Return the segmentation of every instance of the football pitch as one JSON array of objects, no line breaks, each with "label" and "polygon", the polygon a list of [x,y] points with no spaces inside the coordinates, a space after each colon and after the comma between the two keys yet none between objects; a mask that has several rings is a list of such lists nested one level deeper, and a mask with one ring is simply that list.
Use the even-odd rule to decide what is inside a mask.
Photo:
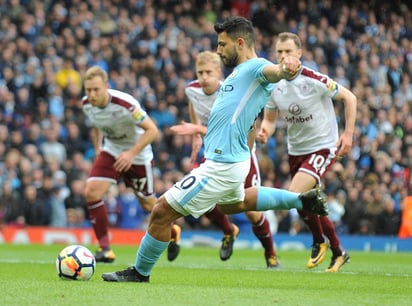
[{"label": "football pitch", "polygon": [[[58,279],[55,267],[56,255],[66,245],[22,245],[0,244],[0,305],[145,305],[229,305],[239,306],[288,305],[412,305],[412,253],[357,252],[349,250],[351,262],[347,264],[337,273],[324,273],[330,261],[330,252],[323,263],[316,268],[309,270],[305,267],[310,251],[277,251],[282,265],[281,270],[270,270],[266,268],[262,250],[236,249],[229,261],[221,262],[217,248],[182,248],[179,257],[173,262],[168,262],[165,252],[152,272],[150,283],[105,283],[101,278],[102,273],[123,269],[134,262],[136,247],[114,246],[117,258],[114,264],[98,264],[92,278],[88,281],[71,281]],[[95,246],[88,247],[93,251]]]}]

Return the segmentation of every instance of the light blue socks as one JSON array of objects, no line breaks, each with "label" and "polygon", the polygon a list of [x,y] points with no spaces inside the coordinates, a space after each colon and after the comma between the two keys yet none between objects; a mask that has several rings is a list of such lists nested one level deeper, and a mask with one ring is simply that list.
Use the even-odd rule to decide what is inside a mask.
[{"label": "light blue socks", "polygon": [[151,236],[147,231],[142,240],[136,255],[136,261],[135,268],[141,275],[145,276],[149,276],[156,262],[157,262],[164,251],[168,246],[169,242],[165,242],[157,240]]},{"label": "light blue socks", "polygon": [[257,211],[276,210],[288,210],[294,208],[298,209],[302,209],[302,203],[299,197],[299,193],[291,192],[287,190],[260,186],[258,187],[256,208]]},{"label": "light blue socks", "polygon": [[[299,193],[291,192],[286,190],[266,187],[258,187],[256,209],[257,211],[276,210],[288,210],[292,208],[302,209],[302,203],[299,197]],[[168,246],[169,242],[160,241],[154,238],[147,232],[146,233],[142,240],[136,256],[136,261],[135,268],[142,276],[149,276],[155,264]]]}]

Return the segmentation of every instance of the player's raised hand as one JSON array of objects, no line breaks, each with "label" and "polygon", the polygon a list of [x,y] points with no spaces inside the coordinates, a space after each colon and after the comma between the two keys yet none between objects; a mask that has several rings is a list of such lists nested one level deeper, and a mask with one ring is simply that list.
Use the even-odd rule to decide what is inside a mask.
[{"label": "player's raised hand", "polygon": [[282,65],[282,71],[286,79],[292,79],[297,75],[301,68],[301,63],[300,59],[295,56],[285,56],[280,64]]},{"label": "player's raised hand", "polygon": [[114,165],[113,165],[116,171],[123,172],[128,170],[131,168],[133,159],[134,159],[134,154],[130,151],[127,151],[123,152],[118,156],[116,158]]},{"label": "player's raised hand", "polygon": [[337,143],[338,153],[337,151],[337,156],[341,158],[343,156],[348,154],[352,148],[352,140],[353,138],[351,133],[350,135],[344,132],[339,138]]},{"label": "player's raised hand", "polygon": [[256,141],[262,143],[262,144],[266,144],[268,141],[269,136],[268,133],[264,127],[261,127],[256,134]]}]

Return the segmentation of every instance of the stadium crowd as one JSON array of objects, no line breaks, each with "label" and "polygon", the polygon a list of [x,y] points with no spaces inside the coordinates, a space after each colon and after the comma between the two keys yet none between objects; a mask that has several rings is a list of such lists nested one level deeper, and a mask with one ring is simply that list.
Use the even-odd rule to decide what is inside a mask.
[{"label": "stadium crowd", "polygon": [[[252,20],[258,32],[256,45],[258,54],[275,62],[274,48],[278,32],[288,31],[298,34],[304,44],[303,63],[330,76],[355,93],[358,99],[357,120],[353,150],[350,155],[335,164],[324,180],[331,218],[340,234],[365,234],[397,235],[401,222],[404,199],[412,193],[412,5],[403,1],[350,1],[311,0],[305,1],[235,0],[231,1],[161,0],[71,0],[10,0],[0,2],[0,161],[0,226],[46,225],[64,227],[88,226],[86,202],[83,193],[84,184],[94,159],[94,151],[89,137],[90,125],[82,111],[82,77],[88,66],[97,65],[108,71],[112,88],[130,93],[140,101],[160,129],[160,135],[153,145],[155,156],[155,192],[160,195],[190,169],[191,137],[174,135],[169,128],[189,116],[184,88],[188,81],[195,79],[194,65],[197,54],[204,50],[216,50],[216,39],[213,23],[231,15],[241,15]],[[290,180],[287,158],[285,123],[279,120],[275,134],[268,143],[257,147],[263,185],[286,188]],[[124,228],[145,228],[147,216],[129,189],[121,184],[112,188],[106,198],[111,226]],[[306,230],[298,215],[288,211],[279,211],[273,217],[278,232],[298,233]],[[181,221],[184,227],[213,228],[205,217],[198,220],[188,217]],[[344,127],[344,110],[340,104],[335,105],[340,127]],[[247,223],[240,215],[233,215],[233,221],[238,224]]]}]

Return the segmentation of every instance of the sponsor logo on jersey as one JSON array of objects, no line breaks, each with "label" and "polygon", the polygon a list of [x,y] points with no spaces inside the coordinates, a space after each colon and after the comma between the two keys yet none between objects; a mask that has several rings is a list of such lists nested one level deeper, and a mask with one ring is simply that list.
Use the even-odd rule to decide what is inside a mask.
[{"label": "sponsor logo on jersey", "polygon": [[302,116],[292,116],[290,117],[286,116],[285,119],[287,122],[288,123],[290,124],[305,123],[310,121],[313,120],[312,114],[309,115],[304,117]]},{"label": "sponsor logo on jersey", "polygon": [[234,86],[229,84],[227,85],[221,86],[219,90],[223,91],[224,92],[230,92],[234,90]]},{"label": "sponsor logo on jersey", "polygon": [[302,111],[300,107],[297,103],[293,103],[289,106],[288,110],[290,113],[296,116],[300,115]]},{"label": "sponsor logo on jersey", "polygon": [[107,134],[109,135],[105,135],[106,138],[114,141],[118,140],[122,140],[127,138],[127,134],[123,134],[119,135]]}]

